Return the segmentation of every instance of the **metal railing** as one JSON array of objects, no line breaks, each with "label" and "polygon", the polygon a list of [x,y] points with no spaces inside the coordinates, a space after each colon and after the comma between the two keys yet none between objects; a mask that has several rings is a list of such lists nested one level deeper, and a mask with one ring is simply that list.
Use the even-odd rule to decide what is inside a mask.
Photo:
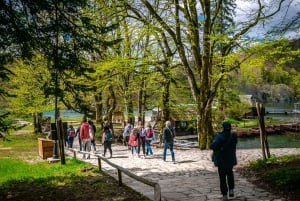
[{"label": "metal railing", "polygon": [[150,186],[154,188],[154,201],[161,201],[161,189],[159,184],[155,182],[148,180],[142,177],[138,176],[127,170],[111,162],[111,161],[104,157],[100,155],[89,152],[81,151],[79,151],[75,149],[70,149],[70,148],[66,150],[68,150],[72,152],[73,153],[73,157],[75,158],[77,157],[77,153],[86,154],[88,154],[97,157],[99,171],[102,171],[102,161],[104,161],[111,166],[117,169],[118,179],[118,183],[120,187],[122,184],[122,173],[123,173],[132,178],[140,182]]}]

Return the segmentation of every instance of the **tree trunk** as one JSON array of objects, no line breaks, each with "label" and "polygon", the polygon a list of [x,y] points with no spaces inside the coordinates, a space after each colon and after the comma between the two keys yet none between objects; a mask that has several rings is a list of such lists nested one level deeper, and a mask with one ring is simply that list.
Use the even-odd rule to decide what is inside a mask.
[{"label": "tree trunk", "polygon": [[260,136],[261,148],[264,161],[265,160],[268,158],[270,158],[270,152],[268,143],[267,136],[265,128],[264,117],[264,108],[262,104],[256,103],[256,106],[258,117],[260,129]]},{"label": "tree trunk", "polygon": [[199,148],[202,150],[209,149],[209,146],[212,141],[214,132],[213,130],[212,123],[212,108],[209,106],[205,106],[205,104],[199,103],[197,105],[197,112],[198,116],[197,121],[198,141]]},{"label": "tree trunk", "polygon": [[95,114],[96,124],[101,124],[103,120],[102,119],[102,112],[103,108],[102,99],[102,94],[101,92],[99,93],[98,94],[94,96],[95,100],[95,110],[96,116]]}]

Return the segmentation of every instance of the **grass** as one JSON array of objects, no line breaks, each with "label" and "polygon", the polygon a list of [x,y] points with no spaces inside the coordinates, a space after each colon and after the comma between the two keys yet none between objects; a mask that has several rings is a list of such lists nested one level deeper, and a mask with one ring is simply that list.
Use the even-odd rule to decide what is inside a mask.
[{"label": "grass", "polygon": [[118,186],[118,182],[113,178],[104,172],[98,170],[98,168],[89,164],[76,159],[67,158],[65,166],[60,163],[49,163],[38,156],[38,143],[37,138],[42,137],[34,134],[26,134],[24,135],[12,135],[8,136],[9,141],[0,141],[0,200],[28,201],[42,200],[46,201],[55,200],[87,200],[91,201],[98,200],[110,200],[123,201],[128,200],[147,201],[150,200],[126,186]]},{"label": "grass", "polygon": [[250,180],[259,186],[277,194],[279,194],[285,197],[289,200],[300,200],[300,155],[287,155],[285,156],[279,156],[281,157],[272,156],[266,160],[260,159],[251,162],[249,166],[240,171],[245,177],[250,178]]}]

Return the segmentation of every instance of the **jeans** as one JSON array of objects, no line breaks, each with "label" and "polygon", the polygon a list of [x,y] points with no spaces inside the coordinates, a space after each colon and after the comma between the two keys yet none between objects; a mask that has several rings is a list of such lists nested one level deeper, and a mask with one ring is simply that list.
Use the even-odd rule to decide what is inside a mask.
[{"label": "jeans", "polygon": [[131,146],[131,151],[132,155],[135,153],[137,153],[137,146]]},{"label": "jeans", "polygon": [[166,158],[166,152],[169,147],[171,153],[172,161],[175,161],[175,155],[173,149],[173,142],[171,143],[166,142],[165,144],[164,142],[163,155],[163,159],[165,162]]},{"label": "jeans", "polygon": [[146,155],[151,154],[149,155],[153,155],[152,149],[151,146],[151,141],[150,140],[146,140]]},{"label": "jeans", "polygon": [[218,171],[220,183],[220,188],[222,195],[227,195],[228,190],[228,186],[230,190],[234,189],[234,177],[233,173],[232,168],[224,168],[218,167]]},{"label": "jeans", "polygon": [[74,139],[74,137],[70,136],[68,136],[68,147],[71,148],[72,148]]},{"label": "jeans", "polygon": [[96,151],[96,143],[95,139],[93,139],[91,140],[91,144],[93,147],[94,151]]},{"label": "jeans", "polygon": [[82,138],[81,140],[80,136],[78,136],[78,140],[80,148],[80,151],[83,151],[82,142]]},{"label": "jeans", "polygon": [[[82,139],[82,145],[83,151],[88,152],[92,151],[91,150],[91,139],[89,138],[87,139]],[[91,158],[90,157],[89,153],[87,158]],[[83,158],[85,158],[85,154],[83,154]]]}]

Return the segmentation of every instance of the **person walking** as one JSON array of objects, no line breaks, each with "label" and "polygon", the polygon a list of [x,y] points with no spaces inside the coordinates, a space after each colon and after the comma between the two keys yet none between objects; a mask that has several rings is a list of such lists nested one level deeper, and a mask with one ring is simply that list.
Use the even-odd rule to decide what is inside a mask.
[{"label": "person walking", "polygon": [[129,123],[131,122],[127,122],[125,127],[124,130],[123,135],[124,145],[129,147],[127,148],[130,149],[129,145],[128,144],[129,138],[131,131],[133,128],[133,126]]},{"label": "person walking", "polygon": [[130,134],[128,143],[130,147],[132,156],[133,159],[134,155],[134,154],[138,154],[137,151],[138,141],[137,136],[138,132],[137,134],[137,129],[133,128],[135,129],[132,129]]},{"label": "person walking", "polygon": [[112,148],[111,148],[113,137],[112,131],[108,125],[105,125],[103,128],[102,139],[102,143],[104,146],[104,151],[103,156],[105,157],[107,149],[109,150],[110,154],[110,158],[112,158]]},{"label": "person walking", "polygon": [[90,131],[91,142],[91,146],[92,146],[94,151],[96,151],[96,142],[95,138],[96,140],[95,134],[96,136],[96,127],[92,121],[90,119],[88,122],[90,126],[91,132]]},{"label": "person walking", "polygon": [[166,153],[168,148],[170,149],[172,160],[172,161],[175,165],[175,156],[173,148],[174,143],[175,133],[172,127],[171,128],[171,123],[170,121],[166,121],[165,126],[163,130],[162,143],[163,141],[163,161],[166,161]]},{"label": "person walking", "polygon": [[68,129],[67,128],[68,142],[68,148],[73,148],[73,143],[75,135],[76,137],[75,133],[76,135],[75,130],[73,126],[74,125],[70,125]]},{"label": "person walking", "polygon": [[146,155],[152,155],[153,157],[153,152],[151,146],[151,142],[153,138],[154,132],[153,130],[150,122],[146,122],[144,131],[146,148]]},{"label": "person walking", "polygon": [[75,134],[76,137],[78,137],[79,149],[80,151],[84,150],[82,148],[82,141],[80,137],[80,131],[81,123],[77,128]]},{"label": "person walking", "polygon": [[137,153],[138,151],[138,157],[140,157],[141,147],[142,147],[143,156],[145,159],[145,142],[146,138],[143,125],[142,126],[142,122],[139,122],[137,129],[137,137],[136,135],[138,142],[138,148]]},{"label": "person walking", "polygon": [[228,201],[228,191],[230,198],[234,197],[234,184],[235,186],[234,180],[233,167],[237,164],[236,151],[237,139],[237,135],[231,132],[231,124],[225,120],[222,124],[222,132],[217,133],[213,141],[210,145],[210,149],[214,150],[212,158],[214,165],[218,168],[218,172],[220,184],[220,190],[223,196],[223,201]]},{"label": "person walking", "polygon": [[[92,151],[91,150],[91,139],[89,133],[90,127],[88,123],[86,118],[84,118],[82,123],[80,127],[80,136],[82,143],[82,147],[83,151],[88,152]],[[87,159],[90,159],[90,155],[88,153]],[[86,154],[83,154],[83,159],[85,159]]]}]

